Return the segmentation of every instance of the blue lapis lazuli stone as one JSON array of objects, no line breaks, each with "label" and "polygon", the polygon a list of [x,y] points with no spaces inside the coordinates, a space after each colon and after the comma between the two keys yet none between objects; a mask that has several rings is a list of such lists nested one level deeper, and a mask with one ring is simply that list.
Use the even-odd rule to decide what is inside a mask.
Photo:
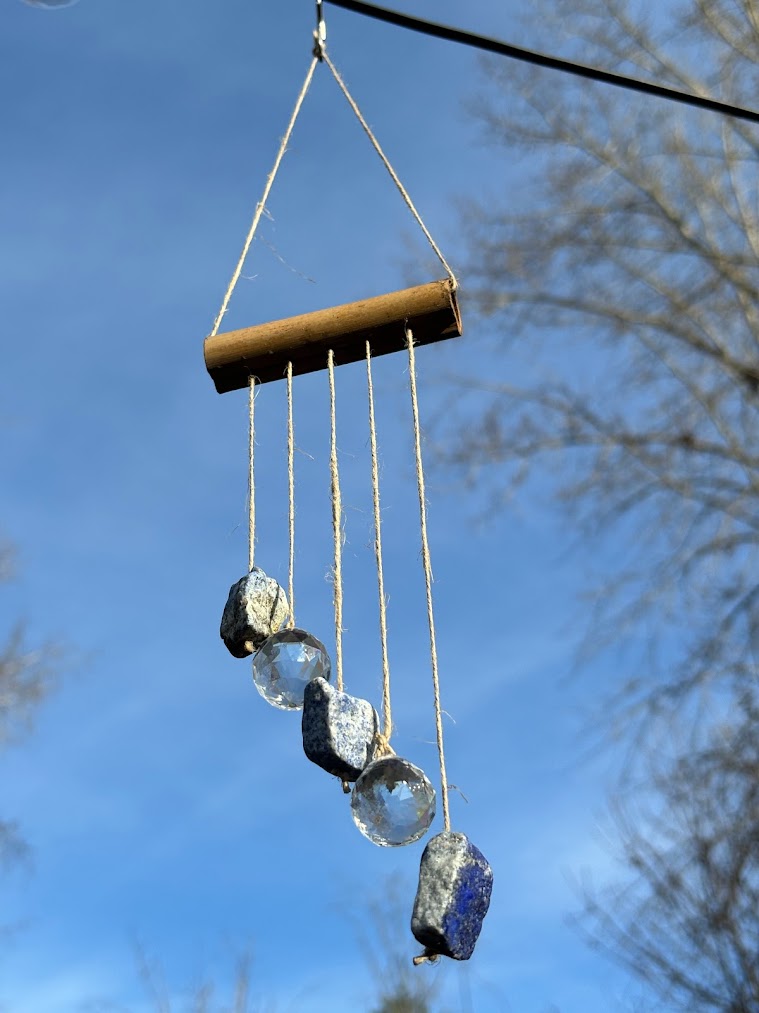
[{"label": "blue lapis lazuli stone", "polygon": [[468,960],[473,953],[490,902],[493,877],[491,868],[481,852],[462,833],[444,832],[431,839],[421,858],[419,885],[412,918],[412,931],[417,940],[424,945],[426,956],[444,955],[457,960]]},{"label": "blue lapis lazuli stone", "polygon": [[[460,872],[453,895],[453,904],[443,920],[443,935],[448,940],[452,956],[462,959],[468,959],[474,950],[489,903],[492,884],[492,871],[485,872],[479,863],[463,868]],[[475,853],[484,861],[484,857],[474,846],[470,846]]]}]

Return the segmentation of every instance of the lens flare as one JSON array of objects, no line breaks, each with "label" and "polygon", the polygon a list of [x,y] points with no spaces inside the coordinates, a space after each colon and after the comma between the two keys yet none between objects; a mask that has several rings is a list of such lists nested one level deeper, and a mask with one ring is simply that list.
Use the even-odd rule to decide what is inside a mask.
[{"label": "lens flare", "polygon": [[74,6],[79,0],[22,0],[26,5],[42,9],[60,9]]}]

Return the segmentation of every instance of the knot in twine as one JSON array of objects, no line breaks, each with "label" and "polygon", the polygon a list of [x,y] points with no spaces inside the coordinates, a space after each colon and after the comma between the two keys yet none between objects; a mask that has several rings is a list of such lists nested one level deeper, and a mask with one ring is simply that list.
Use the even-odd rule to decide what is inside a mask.
[{"label": "knot in twine", "polygon": [[396,754],[390,743],[389,737],[379,730],[375,733],[374,748],[374,759],[379,759],[390,756],[395,756]]},{"label": "knot in twine", "polygon": [[[371,762],[390,756],[396,755],[394,750],[390,744],[389,738],[379,730],[375,732],[374,745]],[[349,794],[353,791],[351,783],[343,779],[341,783],[344,794]]]}]

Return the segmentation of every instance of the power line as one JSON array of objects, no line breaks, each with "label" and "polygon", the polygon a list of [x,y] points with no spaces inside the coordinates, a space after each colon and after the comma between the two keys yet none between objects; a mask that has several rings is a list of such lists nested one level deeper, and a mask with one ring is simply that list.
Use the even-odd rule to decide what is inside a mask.
[{"label": "power line", "polygon": [[358,0],[326,0],[333,5],[408,29],[510,58],[623,88],[749,121],[759,124],[759,112],[724,103],[720,101],[572,62],[511,45],[498,40],[414,17]]}]

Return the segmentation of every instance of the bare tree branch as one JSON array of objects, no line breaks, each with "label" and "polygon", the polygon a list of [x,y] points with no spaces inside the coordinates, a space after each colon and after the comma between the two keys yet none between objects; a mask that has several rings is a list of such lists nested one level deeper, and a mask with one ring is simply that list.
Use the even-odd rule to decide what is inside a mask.
[{"label": "bare tree branch", "polygon": [[592,944],[618,961],[653,988],[669,1008],[697,1013],[751,1013],[759,1008],[759,709],[755,694],[745,694],[724,723],[716,725],[705,745],[684,751],[676,760],[655,761],[645,797],[636,796],[637,804],[618,800],[612,810],[619,841],[619,857],[629,871],[627,883],[599,892],[588,883],[584,896],[584,910],[578,921]]},{"label": "bare tree branch", "polygon": [[[541,159],[516,201],[471,200],[463,207],[471,257],[465,286],[476,309],[515,347],[520,343],[534,351],[519,384],[460,377],[460,413],[438,434],[442,460],[465,478],[487,483],[496,504],[512,494],[537,469],[549,477],[568,520],[610,564],[594,598],[591,641],[600,649],[639,642],[629,675],[616,684],[619,723],[688,706],[690,696],[708,686],[741,687],[758,676],[753,650],[759,630],[759,208],[755,195],[759,130],[723,117],[674,110],[592,85],[569,85],[542,70],[486,62],[488,84],[475,109],[490,142]],[[669,26],[654,28],[632,0],[560,0],[547,6],[577,56],[614,70],[624,66],[704,95],[739,101],[759,85],[759,16],[751,0],[701,0]],[[666,645],[666,664],[651,665],[646,689],[639,667],[653,658],[651,639]],[[553,359],[567,374],[559,381],[546,379],[544,363]]]},{"label": "bare tree branch", "polygon": [[[19,623],[12,630],[4,644],[0,644],[0,750],[18,743],[30,730],[39,707],[53,687],[61,666],[62,654],[60,648],[49,642],[34,648],[27,646],[23,626]],[[26,857],[29,851],[16,822],[0,819],[0,865],[7,865]],[[13,553],[9,546],[0,546],[0,583],[10,580],[14,576]]]}]

